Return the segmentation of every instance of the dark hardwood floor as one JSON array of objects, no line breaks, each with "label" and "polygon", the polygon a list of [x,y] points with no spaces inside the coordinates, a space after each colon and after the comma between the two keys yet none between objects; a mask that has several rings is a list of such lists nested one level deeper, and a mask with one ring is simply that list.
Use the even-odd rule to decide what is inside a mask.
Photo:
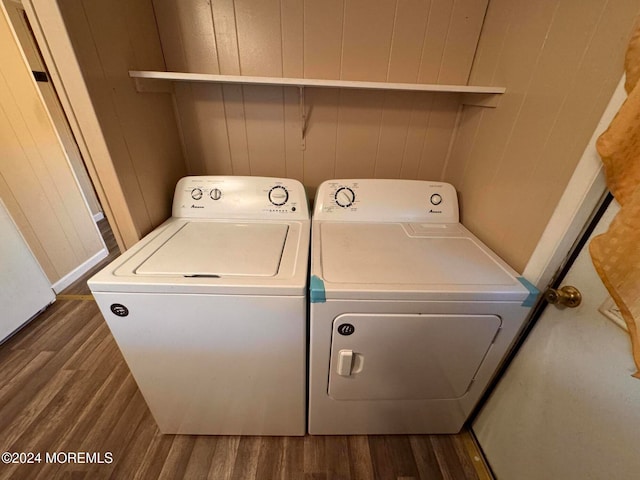
[{"label": "dark hardwood floor", "polygon": [[[0,479],[181,479],[382,479],[483,479],[490,478],[469,434],[449,435],[259,437],[161,435],[85,283],[91,272],[64,291],[53,305],[0,347],[0,452],[19,452],[40,454],[40,464],[0,463]],[[99,454],[103,463],[75,463],[69,461],[69,453]],[[119,254],[107,224],[104,220],[100,225],[112,253],[102,266]],[[46,463],[57,453],[58,463]]]}]

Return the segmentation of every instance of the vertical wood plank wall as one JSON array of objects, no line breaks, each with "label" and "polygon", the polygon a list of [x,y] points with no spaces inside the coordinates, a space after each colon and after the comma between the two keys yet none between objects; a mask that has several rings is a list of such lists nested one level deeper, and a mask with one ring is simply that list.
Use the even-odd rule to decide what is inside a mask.
[{"label": "vertical wood plank wall", "polygon": [[0,6],[0,120],[0,195],[51,283],[55,283],[98,254],[105,248],[103,242],[71,169],[70,165],[34,81],[30,70],[11,31],[4,8]]},{"label": "vertical wood plank wall", "polygon": [[120,0],[102,1],[80,0],[58,0],[58,5],[82,72],[109,151],[110,159],[98,159],[112,162],[136,230],[135,235],[125,238],[125,247],[129,247],[170,215],[171,200],[177,180],[186,174],[184,158],[171,98],[165,94],[147,93],[137,94],[133,80],[128,77],[128,69],[161,69],[165,68],[150,0]]},{"label": "vertical wood plank wall", "polygon": [[[474,0],[375,0],[327,0],[322,2],[297,0],[194,0],[187,2],[172,0],[154,0],[153,4],[167,69],[171,71],[223,74],[405,82],[466,84],[484,17],[487,2]],[[183,137],[188,171],[192,174],[220,174],[285,176],[300,179],[312,195],[315,187],[325,179],[340,177],[372,177],[426,179],[441,179],[461,100],[454,94],[441,94],[318,89],[306,88],[305,101],[308,118],[304,150],[302,144],[299,97],[297,88],[175,83],[176,111]]]},{"label": "vertical wood plank wall", "polygon": [[[80,152],[76,143],[61,105],[51,81],[37,83],[46,105],[70,162],[84,196],[93,215],[103,213],[85,166]],[[13,0],[3,0],[10,20],[30,67],[34,71],[47,71],[37,47],[37,44],[28,29],[28,25],[24,17],[24,7]]]},{"label": "vertical wood plank wall", "polygon": [[464,107],[460,125],[443,179],[454,184],[459,191],[463,222],[518,271],[523,270],[542,234],[608,101],[622,74],[623,58],[634,20],[640,9],[638,0],[568,2],[559,0],[492,0],[489,5],[469,83],[500,85],[508,89],[496,109]]}]

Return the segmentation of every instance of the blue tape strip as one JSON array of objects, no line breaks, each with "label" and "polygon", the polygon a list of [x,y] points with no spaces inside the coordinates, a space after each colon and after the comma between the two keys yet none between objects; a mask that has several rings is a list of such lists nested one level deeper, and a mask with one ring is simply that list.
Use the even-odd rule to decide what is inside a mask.
[{"label": "blue tape strip", "polygon": [[310,294],[310,303],[322,303],[326,302],[326,297],[324,285],[323,280],[314,274],[313,276],[311,276],[309,288]]},{"label": "blue tape strip", "polygon": [[534,306],[540,293],[540,291],[530,282],[523,277],[517,277],[517,279],[524,287],[528,289],[529,293],[528,297],[523,301],[522,306],[529,307]]}]

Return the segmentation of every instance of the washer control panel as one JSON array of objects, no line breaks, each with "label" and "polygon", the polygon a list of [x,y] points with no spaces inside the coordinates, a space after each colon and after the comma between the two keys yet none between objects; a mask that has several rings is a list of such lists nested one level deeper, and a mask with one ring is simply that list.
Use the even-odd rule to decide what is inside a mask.
[{"label": "washer control panel", "polygon": [[352,179],[348,180],[329,180],[320,185],[317,191],[313,218],[317,220],[356,221],[399,221],[433,223],[458,223],[459,219],[457,193],[451,184],[441,182],[375,179]]},{"label": "washer control panel", "polygon": [[256,219],[271,218],[309,219],[308,204],[304,188],[298,180],[266,177],[217,176],[193,176],[182,178],[177,184],[174,196],[173,209],[173,217],[202,218],[252,218]]}]

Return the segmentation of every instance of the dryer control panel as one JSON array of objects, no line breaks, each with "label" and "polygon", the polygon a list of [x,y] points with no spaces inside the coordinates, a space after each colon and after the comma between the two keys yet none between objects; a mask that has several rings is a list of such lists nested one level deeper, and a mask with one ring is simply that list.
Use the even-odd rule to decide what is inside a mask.
[{"label": "dryer control panel", "polygon": [[370,179],[344,179],[342,180],[329,180],[320,185],[317,191],[314,212],[314,219],[319,220],[383,222],[393,221],[435,223],[458,223],[459,219],[457,193],[451,184],[439,182],[404,180]]},{"label": "dryer control panel", "polygon": [[182,178],[178,183],[175,190],[172,213],[174,217],[190,218],[233,219],[291,219],[306,220],[310,218],[305,190],[301,183],[292,179],[260,177],[226,176],[192,176]]}]

